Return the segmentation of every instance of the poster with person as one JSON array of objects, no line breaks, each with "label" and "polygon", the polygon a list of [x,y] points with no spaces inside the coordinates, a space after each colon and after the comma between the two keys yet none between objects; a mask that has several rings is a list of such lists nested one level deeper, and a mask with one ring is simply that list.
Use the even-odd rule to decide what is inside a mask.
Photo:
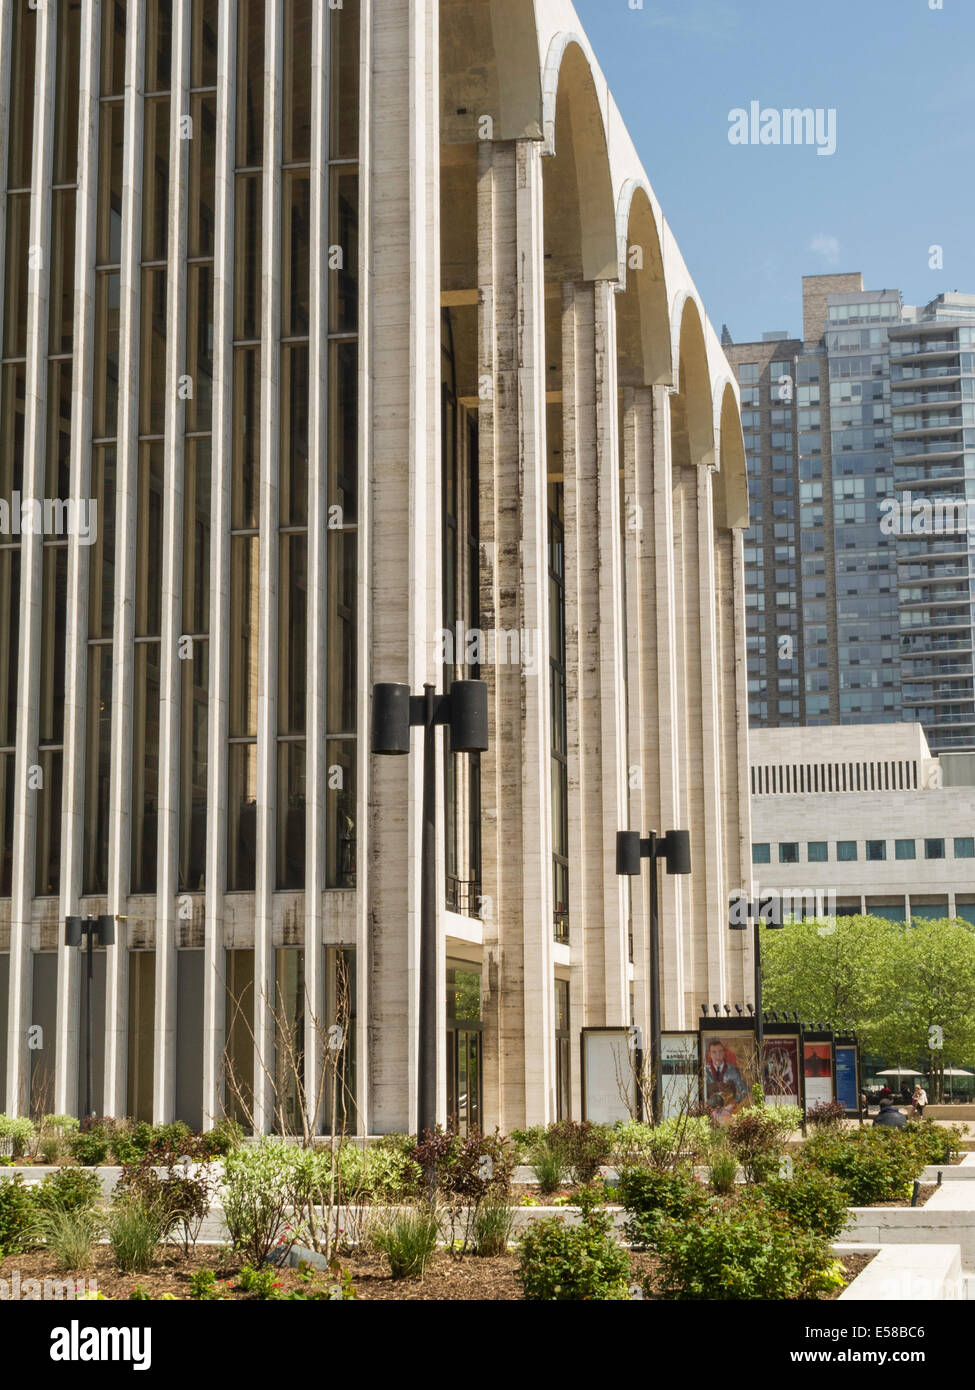
[{"label": "poster with person", "polygon": [[702,1028],[701,1032],[703,1059],[702,1075],[705,1101],[716,1123],[724,1124],[751,1099],[751,1091],[755,1076],[755,1038],[753,1033],[742,1031],[713,1031]]},{"label": "poster with person", "polygon": [[767,1104],[772,1105],[801,1105],[801,1079],[798,1034],[771,1035],[766,1033],[764,1038],[763,1055],[763,1088]]}]

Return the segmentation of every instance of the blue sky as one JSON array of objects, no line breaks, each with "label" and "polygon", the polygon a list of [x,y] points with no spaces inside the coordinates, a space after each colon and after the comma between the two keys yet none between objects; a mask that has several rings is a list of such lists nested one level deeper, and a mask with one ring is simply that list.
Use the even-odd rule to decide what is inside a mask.
[{"label": "blue sky", "polygon": [[[643,10],[630,9],[630,0],[574,0],[578,12],[715,327],[727,323],[736,342],[759,338],[766,328],[801,333],[801,275],[862,270],[867,289],[900,288],[907,303],[924,303],[946,289],[975,292],[975,0],[944,0],[941,11],[920,0],[643,0]],[[729,113],[754,101],[767,108],[836,108],[837,149],[833,156],[819,156],[813,146],[734,146],[728,141]],[[929,246],[943,246],[944,269],[929,269]]]}]

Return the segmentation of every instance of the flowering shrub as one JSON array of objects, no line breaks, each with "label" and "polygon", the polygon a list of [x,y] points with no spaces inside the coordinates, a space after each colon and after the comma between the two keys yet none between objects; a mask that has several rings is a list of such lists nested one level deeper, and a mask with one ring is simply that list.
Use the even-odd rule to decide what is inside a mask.
[{"label": "flowering shrub", "polygon": [[531,1223],[518,1242],[519,1267],[518,1278],[527,1300],[542,1301],[596,1300],[621,1301],[629,1298],[630,1260],[612,1233],[610,1215],[586,1206],[580,1225],[569,1226],[558,1216]]}]

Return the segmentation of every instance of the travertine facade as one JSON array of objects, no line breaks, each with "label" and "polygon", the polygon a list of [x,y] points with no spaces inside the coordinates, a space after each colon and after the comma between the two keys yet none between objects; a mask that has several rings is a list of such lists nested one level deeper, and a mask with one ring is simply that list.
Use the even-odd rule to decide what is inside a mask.
[{"label": "travertine facade", "polygon": [[[0,903],[6,1108],[78,1106],[80,968],[60,926],[67,913],[111,913],[121,919],[96,980],[96,1109],[210,1123],[229,1103],[228,1062],[245,1094],[235,1102],[257,1130],[294,1126],[303,1101],[286,1073],[287,1028],[298,1041],[313,1124],[331,1124],[330,1099],[317,1088],[330,1022],[342,1016],[346,1100],[360,1133],[410,1129],[416,1117],[421,767],[417,734],[409,759],[372,757],[367,733],[374,682],[436,683],[475,674],[488,683],[491,747],[476,763],[442,749],[439,863],[441,1114],[462,1123],[513,1127],[580,1113],[579,1033],[582,1026],[648,1024],[648,879],[616,877],[615,831],[690,829],[692,876],[661,880],[664,1029],[692,1028],[702,1002],[750,999],[752,934],[728,934],[726,898],[750,876],[741,529],[748,519],[744,454],[734,378],[569,0],[348,0],[336,8],[293,0],[132,0],[123,7],[124,79],[106,94],[109,1],[80,5],[73,321],[76,364],[70,418],[72,496],[88,496],[103,430],[90,419],[105,326],[93,303],[101,274],[119,276],[113,623],[94,629],[92,587],[105,557],[68,538],[62,798],[53,816],[61,872],[43,883],[34,869],[40,805],[28,774],[46,750],[36,711],[48,604],[39,538],[21,538],[15,743],[10,744],[11,883]],[[37,45],[30,191],[0,177],[0,228],[22,195],[43,242],[54,196],[48,137],[59,43],[68,54],[68,19],[46,5],[16,43]],[[154,256],[146,250],[146,131],[169,120],[167,231],[157,379],[150,374]],[[25,492],[38,496],[51,375],[37,349],[25,353]],[[119,110],[118,257],[94,246],[111,103]],[[198,150],[179,120],[200,105],[211,114],[212,237],[200,258]],[[212,342],[205,427],[180,390],[203,322]],[[157,395],[162,462],[158,541],[142,522]],[[92,766],[106,766],[107,873],[100,875]],[[496,639],[496,657],[443,650],[458,622]],[[158,112],[160,12],[172,12],[166,108]],[[191,512],[203,434],[213,457],[202,521]],[[31,324],[47,318],[50,256],[27,294]],[[99,641],[112,651],[111,697],[95,691]],[[14,44],[14,0],[0,0],[0,56]],[[143,626],[139,595],[159,585],[159,624]],[[205,582],[188,569],[202,526],[208,541]],[[41,1058],[28,1049],[28,1025],[50,1018]],[[19,92],[0,58],[0,109]],[[349,970],[354,1021],[335,1002]],[[141,768],[159,781],[147,814]],[[201,595],[204,626],[186,616],[192,593]],[[213,296],[196,308],[200,262]],[[202,664],[188,677],[184,637]],[[158,646],[158,686],[143,675]]]}]

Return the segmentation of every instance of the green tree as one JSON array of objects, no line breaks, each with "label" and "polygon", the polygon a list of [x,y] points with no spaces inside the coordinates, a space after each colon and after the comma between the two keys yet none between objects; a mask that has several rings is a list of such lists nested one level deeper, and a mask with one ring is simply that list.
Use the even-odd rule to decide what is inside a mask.
[{"label": "green tree", "polygon": [[792,923],[779,930],[762,929],[763,1007],[799,1013],[802,1022],[827,1021],[837,1030],[856,1030],[863,1047],[876,1051],[894,987],[894,968],[904,927],[874,916],[853,916],[824,921],[809,920]]},{"label": "green tree", "polygon": [[[923,921],[900,932],[894,941],[892,997],[876,1032],[877,1046],[896,1062],[930,1058],[933,1100],[943,1099],[944,1066],[969,1064],[975,1056],[975,929],[962,920]],[[930,1043],[943,1038],[943,1048],[931,1048]]]}]

